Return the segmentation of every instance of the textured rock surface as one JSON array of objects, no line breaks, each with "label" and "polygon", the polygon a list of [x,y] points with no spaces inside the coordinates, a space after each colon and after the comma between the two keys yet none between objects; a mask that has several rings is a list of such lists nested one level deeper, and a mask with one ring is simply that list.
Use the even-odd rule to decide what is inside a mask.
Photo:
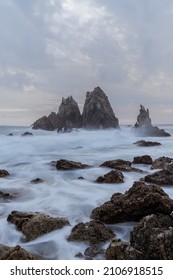
[{"label": "textured rock surface", "polygon": [[69,225],[69,221],[63,218],[56,218],[36,212],[24,212],[12,211],[10,215],[8,216],[7,221],[12,223],[16,225],[17,229],[23,232],[23,233],[26,237],[25,241],[29,241],[34,239],[40,236],[41,235],[48,233],[52,231],[63,227],[64,226]]},{"label": "textured rock surface", "polygon": [[86,128],[92,129],[113,128],[117,128],[119,127],[119,123],[117,118],[116,118],[114,113],[107,96],[106,95],[101,89],[100,87],[96,87],[93,92],[87,92],[82,116],[83,120],[83,127]]},{"label": "textured rock surface", "polygon": [[78,224],[72,229],[71,233],[68,238],[68,241],[84,241],[90,244],[96,244],[104,242],[114,237],[115,236],[111,229],[107,228],[102,222],[98,221],[89,221],[91,222],[84,223],[82,222]]},{"label": "textured rock surface", "polygon": [[158,171],[148,175],[144,177],[144,180],[147,182],[156,184],[161,185],[173,185],[173,173],[168,170],[160,170],[162,171]]},{"label": "textured rock surface", "polygon": [[56,168],[59,170],[66,170],[81,169],[89,168],[90,166],[86,164],[83,164],[79,162],[76,162],[63,159],[61,159],[57,161],[56,164]]},{"label": "textured rock surface", "polygon": [[144,106],[140,105],[140,111],[138,116],[137,117],[137,121],[134,127],[136,132],[140,135],[149,136],[155,136],[159,137],[166,136],[170,136],[170,134],[166,132],[162,129],[160,129],[156,126],[153,126],[151,122],[151,118],[149,116],[149,112],[148,108],[147,111]]},{"label": "textured rock surface", "polygon": [[57,128],[58,126],[59,120],[57,114],[54,112],[53,112],[48,116],[44,116],[35,121],[32,126],[33,129],[38,129],[49,130],[51,131]]},{"label": "textured rock surface", "polygon": [[133,171],[138,172],[142,172],[142,170],[136,168],[131,166],[131,162],[129,161],[124,160],[120,159],[116,159],[118,160],[112,160],[106,161],[99,166],[101,167],[105,167],[112,168],[116,170],[124,171],[129,172]]},{"label": "textured rock surface", "polygon": [[37,259],[36,256],[34,256],[18,245],[12,248],[4,245],[2,244],[0,244],[0,260],[35,260]]},{"label": "textured rock surface", "polygon": [[158,142],[149,141],[141,140],[138,141],[132,144],[135,144],[141,147],[146,147],[159,146],[162,144]]},{"label": "textured rock surface", "polygon": [[144,259],[144,255],[138,250],[137,250],[131,246],[130,245],[129,243],[122,241],[119,239],[114,239],[110,244],[106,251],[105,256],[106,260],[140,260]]},{"label": "textured rock surface", "polygon": [[5,177],[10,175],[8,171],[6,170],[0,170],[0,177]]},{"label": "textured rock surface", "polygon": [[112,170],[114,171],[111,171],[103,176],[99,176],[96,180],[97,183],[123,183],[124,181],[123,179],[124,177],[122,173],[122,172],[116,170]]},{"label": "textured rock surface", "polygon": [[140,156],[134,157],[133,162],[135,164],[147,164],[151,165],[153,161],[151,157],[152,156],[146,155],[142,155],[144,156]]},{"label": "textured rock surface", "polygon": [[147,185],[143,182],[134,182],[133,186],[127,191],[123,194],[119,193],[115,193],[110,200],[106,202],[102,205],[94,209],[91,214],[91,218],[101,221],[108,224],[111,223],[116,223],[130,221],[137,221],[143,217],[147,215],[155,213],[159,213],[170,214],[173,209],[173,201],[162,189],[162,188],[156,185]]},{"label": "textured rock surface", "polygon": [[134,228],[131,233],[130,242],[131,246],[135,247],[135,248],[143,253],[145,257],[145,259],[166,260],[172,260],[173,258],[173,218],[170,216],[160,214],[154,215],[156,214],[152,214],[143,218]]},{"label": "textured rock surface", "polygon": [[161,157],[160,157],[154,160],[152,164],[151,169],[164,169],[170,164],[173,162],[173,158],[163,156]]}]

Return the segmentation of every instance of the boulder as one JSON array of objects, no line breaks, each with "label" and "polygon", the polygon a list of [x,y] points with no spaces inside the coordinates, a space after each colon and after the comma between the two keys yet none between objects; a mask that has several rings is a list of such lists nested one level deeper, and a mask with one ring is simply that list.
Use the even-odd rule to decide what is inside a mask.
[{"label": "boulder", "polygon": [[112,160],[106,161],[99,166],[101,167],[105,167],[112,168],[117,170],[129,172],[133,171],[138,172],[143,172],[142,170],[135,168],[131,166],[131,162],[129,161],[124,160],[120,159],[115,159],[117,160]]},{"label": "boulder", "polygon": [[151,122],[151,118],[149,116],[149,109],[146,110],[144,106],[142,105],[140,105],[140,111],[138,116],[137,117],[137,121],[134,127],[136,133],[138,133],[138,135],[149,136],[163,137],[164,136],[170,136],[170,134],[166,132],[162,129],[160,129],[156,126],[153,126]]},{"label": "boulder", "polygon": [[173,158],[163,156],[161,157],[160,157],[154,160],[152,164],[151,169],[166,169],[167,166],[173,162]]},{"label": "boulder", "polygon": [[8,171],[6,170],[0,170],[0,177],[5,177],[10,175]]},{"label": "boulder", "polygon": [[152,214],[145,217],[135,226],[131,232],[130,237],[130,244],[137,250],[141,251],[147,260],[173,260],[173,217],[168,215],[158,214]]},{"label": "boulder", "polygon": [[14,197],[9,193],[5,193],[1,191],[0,192],[0,199],[5,199],[6,200],[11,199]]},{"label": "boulder", "polygon": [[105,259],[108,260],[140,260],[144,259],[144,257],[143,253],[131,246],[130,245],[130,244],[119,239],[113,239],[112,241],[106,250],[105,255]]},{"label": "boulder", "polygon": [[162,143],[150,141],[140,140],[132,144],[136,144],[138,146],[143,147],[147,147],[160,146],[161,144]]},{"label": "boulder", "polygon": [[12,248],[4,245],[2,244],[0,244],[0,260],[37,260],[37,257],[31,254],[24,249],[18,245]]},{"label": "boulder", "polygon": [[63,218],[57,218],[51,217],[42,213],[36,212],[26,212],[12,211],[9,215],[7,219],[8,222],[15,224],[18,230],[22,231],[25,236],[26,236],[25,240],[26,242],[34,239],[40,236],[41,235],[48,233],[54,230],[59,229],[67,225],[69,225],[69,221]]},{"label": "boulder", "polygon": [[80,162],[71,161],[63,159],[61,159],[57,161],[56,164],[56,168],[59,170],[66,170],[81,169],[85,169],[90,167],[89,165],[80,163]]},{"label": "boulder", "polygon": [[31,180],[31,183],[36,184],[43,183],[44,181],[44,180],[40,178],[36,178],[36,179]]},{"label": "boulder", "polygon": [[152,183],[160,185],[173,185],[173,172],[171,172],[168,170],[162,170],[155,172],[144,177],[145,182]]},{"label": "boulder", "polygon": [[72,229],[71,234],[67,237],[68,241],[83,241],[88,243],[92,245],[93,244],[98,244],[106,241],[109,240],[115,236],[111,229],[107,228],[102,222],[98,221],[89,221],[91,222],[84,223],[82,222],[78,224]]},{"label": "boulder", "polygon": [[152,156],[146,155],[142,155],[144,156],[140,156],[134,157],[134,158],[132,163],[135,164],[146,164],[151,165],[153,161],[151,157]]},{"label": "boulder", "polygon": [[32,129],[38,129],[47,130],[51,131],[56,129],[58,126],[59,119],[58,118],[57,114],[54,112],[53,111],[50,115],[46,116],[44,116],[35,121],[32,126]]},{"label": "boulder", "polygon": [[33,136],[33,133],[29,132],[25,132],[20,136]]},{"label": "boulder", "polygon": [[154,184],[148,185],[143,182],[136,181],[130,189],[123,194],[119,193],[115,193],[110,200],[106,202],[102,205],[92,210],[91,215],[91,219],[99,220],[107,224],[111,224],[129,221],[139,221],[143,217],[147,215],[155,213],[159,213],[170,214],[173,209],[173,200],[165,193],[161,187]]},{"label": "boulder", "polygon": [[119,122],[117,117],[116,119],[114,112],[106,95],[102,90],[100,87],[96,87],[93,92],[87,92],[82,115],[83,123],[83,128],[94,129],[117,128],[119,128]]},{"label": "boulder", "polygon": [[122,172],[116,170],[112,170],[114,171],[111,171],[103,176],[99,176],[96,180],[97,183],[123,183],[124,181],[123,179],[124,177],[122,173]]}]

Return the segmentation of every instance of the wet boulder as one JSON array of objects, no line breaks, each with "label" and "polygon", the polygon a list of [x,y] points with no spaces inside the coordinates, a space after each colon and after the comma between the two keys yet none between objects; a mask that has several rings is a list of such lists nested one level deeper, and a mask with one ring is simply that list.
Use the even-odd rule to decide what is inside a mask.
[{"label": "wet boulder", "polygon": [[10,175],[8,171],[6,170],[0,170],[0,177],[5,177]]},{"label": "wet boulder", "polygon": [[115,169],[123,171],[131,171],[131,162],[129,161],[124,160],[120,159],[115,159],[117,160],[110,160],[106,161],[99,166],[102,167],[106,167]]},{"label": "wet boulder", "polygon": [[173,217],[168,215],[158,214],[153,214],[143,218],[133,229],[130,236],[130,244],[137,250],[141,251],[145,255],[145,259],[154,260],[173,260]]},{"label": "wet boulder", "polygon": [[146,155],[142,155],[144,156],[140,156],[134,157],[134,158],[132,163],[135,164],[144,164],[151,165],[153,161],[151,157],[152,156]]},{"label": "wet boulder", "polygon": [[31,179],[31,183],[35,184],[39,184],[44,182],[44,180],[40,178],[36,178],[32,180]]},{"label": "wet boulder", "polygon": [[66,170],[81,169],[85,169],[90,167],[89,165],[80,163],[80,162],[71,161],[63,159],[61,159],[57,161],[56,164],[56,168],[59,170]]},{"label": "wet boulder", "polygon": [[112,241],[106,250],[105,255],[105,259],[108,260],[140,260],[144,259],[144,257],[143,253],[131,246],[130,244],[119,239],[113,239]]},{"label": "wet boulder", "polygon": [[111,229],[107,228],[102,222],[98,221],[89,221],[91,222],[84,223],[82,222],[78,224],[72,229],[71,234],[67,237],[68,241],[81,241],[86,242],[92,245],[93,244],[98,244],[106,241],[109,240],[115,236]]},{"label": "wet boulder", "polygon": [[154,160],[152,164],[151,169],[166,169],[166,166],[167,168],[169,164],[173,163],[173,158],[163,156],[161,157],[160,157]]},{"label": "wet boulder", "polygon": [[24,132],[23,134],[20,135],[23,136],[33,136],[33,133],[26,131],[28,132]]},{"label": "wet boulder", "polygon": [[18,245],[15,245],[17,246],[11,248],[11,247],[6,246],[2,244],[0,244],[0,260],[34,260],[38,259],[38,258],[27,251]]},{"label": "wet boulder", "polygon": [[164,192],[162,188],[156,185],[151,184],[151,185],[146,184],[143,182],[134,182],[133,186],[127,191],[123,194],[119,193],[115,193],[110,200],[106,202],[102,205],[92,210],[91,215],[91,219],[99,220],[107,224],[111,224],[129,221],[139,221],[143,217],[147,215],[155,213],[159,213],[170,214],[173,209],[173,200]]},{"label": "wet boulder", "polygon": [[25,239],[26,242],[34,239],[44,234],[46,234],[54,230],[59,229],[67,225],[69,225],[69,221],[65,218],[51,217],[42,213],[36,212],[26,212],[12,211],[9,215],[7,219],[8,222],[15,224],[18,230],[22,231],[26,238]]},{"label": "wet boulder", "polygon": [[173,185],[173,172],[171,172],[168,170],[162,170],[155,172],[144,177],[145,182],[152,183],[160,185]]},{"label": "wet boulder", "polygon": [[122,172],[116,170],[112,170],[114,171],[111,171],[108,173],[102,176],[99,176],[96,180],[97,183],[122,183],[124,182],[123,178],[124,180],[124,174],[123,176]]},{"label": "wet boulder", "polygon": [[136,144],[138,146],[143,147],[147,147],[160,146],[161,144],[161,143],[153,141],[150,141],[140,140],[132,144]]},{"label": "wet boulder", "polygon": [[9,193],[4,192],[0,191],[0,199],[6,200],[11,199],[14,197]]},{"label": "wet boulder", "polygon": [[82,117],[83,121],[83,128],[94,129],[117,128],[119,128],[119,123],[118,118],[116,118],[113,110],[107,96],[106,95],[102,90],[100,87],[96,87],[93,92],[88,92],[86,93],[86,97],[83,109]]}]

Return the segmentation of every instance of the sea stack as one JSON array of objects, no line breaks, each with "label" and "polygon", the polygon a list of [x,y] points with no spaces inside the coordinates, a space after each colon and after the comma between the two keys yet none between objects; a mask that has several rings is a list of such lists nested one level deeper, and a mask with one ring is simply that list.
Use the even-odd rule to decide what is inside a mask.
[{"label": "sea stack", "polygon": [[161,137],[170,136],[170,134],[166,132],[162,129],[160,129],[156,126],[153,126],[151,120],[150,116],[149,115],[149,109],[144,109],[146,108],[142,105],[140,105],[140,109],[139,114],[137,117],[137,121],[134,127],[134,128],[138,135],[143,136],[152,136]]},{"label": "sea stack", "polygon": [[100,87],[96,87],[93,92],[87,92],[82,116],[83,122],[83,127],[89,129],[96,129],[115,128],[119,128],[119,122],[117,117],[116,119],[114,112],[106,95],[102,90]]}]

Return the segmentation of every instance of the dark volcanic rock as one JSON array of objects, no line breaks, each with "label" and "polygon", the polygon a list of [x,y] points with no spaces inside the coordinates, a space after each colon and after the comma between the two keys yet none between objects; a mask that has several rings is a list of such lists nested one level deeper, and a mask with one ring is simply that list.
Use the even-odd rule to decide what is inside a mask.
[{"label": "dark volcanic rock", "polygon": [[140,135],[149,136],[155,136],[159,137],[166,136],[170,136],[170,134],[166,132],[162,129],[160,129],[156,126],[153,126],[151,122],[151,120],[149,116],[149,112],[148,108],[147,111],[144,106],[140,105],[140,112],[138,116],[137,117],[137,121],[134,127],[135,131]]},{"label": "dark volcanic rock", "polygon": [[154,160],[152,164],[151,169],[165,169],[165,167],[166,167],[173,162],[173,158],[163,156],[161,157],[160,157]]},{"label": "dark volcanic rock", "polygon": [[5,177],[10,175],[8,171],[4,170],[0,170],[0,177]]},{"label": "dark volcanic rock", "polygon": [[158,142],[149,141],[141,140],[138,141],[132,144],[135,144],[141,147],[146,147],[159,146],[162,144]]},{"label": "dark volcanic rock", "polygon": [[20,136],[33,136],[33,133],[29,132],[25,132]]},{"label": "dark volcanic rock", "polygon": [[135,164],[147,164],[151,165],[153,161],[151,157],[148,155],[143,155],[145,156],[140,156],[134,157],[133,162]]},{"label": "dark volcanic rock", "polygon": [[124,181],[123,179],[124,177],[122,173],[122,172],[116,170],[112,170],[114,171],[111,171],[103,176],[98,177],[96,180],[97,183],[123,183]]},{"label": "dark volcanic rock", "polygon": [[24,249],[22,248],[18,245],[12,248],[4,245],[0,244],[0,260],[35,260],[37,259],[36,256],[33,255],[28,252]]},{"label": "dark volcanic rock", "polygon": [[34,239],[40,236],[41,235],[48,233],[52,231],[63,227],[70,224],[69,223],[67,219],[61,218],[57,218],[51,217],[42,213],[34,212],[26,212],[12,211],[10,215],[8,216],[7,221],[12,223],[16,225],[17,229],[23,232],[23,233],[26,237],[25,241],[29,241]]},{"label": "dark volcanic rock", "polygon": [[44,181],[44,180],[40,178],[36,178],[36,179],[31,180],[31,183],[36,184],[43,183]]},{"label": "dark volcanic rock", "polygon": [[171,216],[159,214],[153,214],[143,218],[134,228],[131,233],[130,240],[130,242],[131,246],[135,247],[135,248],[143,253],[145,257],[145,259],[166,260],[172,260],[173,258],[173,219]]},{"label": "dark volcanic rock", "polygon": [[162,171],[158,171],[148,175],[144,177],[144,180],[147,182],[156,184],[161,185],[173,185],[173,172],[171,172],[168,170],[160,170]]},{"label": "dark volcanic rock", "polygon": [[143,217],[147,215],[155,213],[159,213],[170,214],[173,209],[173,200],[164,192],[162,188],[156,185],[147,185],[143,182],[134,182],[133,186],[127,191],[123,194],[119,193],[115,193],[110,200],[106,202],[102,205],[94,209],[91,214],[91,219],[99,220],[107,224],[112,223],[116,223],[130,221],[137,221]]},{"label": "dark volcanic rock", "polygon": [[56,164],[56,168],[59,170],[66,170],[81,169],[89,168],[90,166],[86,164],[83,164],[79,162],[76,162],[63,159],[61,159],[57,161]]},{"label": "dark volcanic rock", "polygon": [[131,246],[130,245],[129,243],[122,241],[119,239],[113,239],[113,240],[110,244],[106,251],[105,256],[106,260],[140,260],[144,259],[144,255],[138,250],[137,250]]},{"label": "dark volcanic rock", "polygon": [[100,167],[107,167],[122,171],[130,172],[132,171],[139,172],[143,172],[142,170],[135,168],[131,166],[131,162],[129,161],[124,160],[120,159],[116,159],[118,160],[113,160],[105,161],[102,165],[101,163]]},{"label": "dark volcanic rock", "polygon": [[113,128],[119,128],[119,123],[117,118],[116,118],[112,108],[106,95],[101,89],[100,87],[96,87],[93,92],[87,92],[86,94],[86,98],[83,110],[82,119],[83,117],[83,127],[86,128],[96,129]]},{"label": "dark volcanic rock", "polygon": [[89,221],[91,222],[84,223],[82,222],[78,224],[72,229],[71,233],[68,238],[68,241],[82,241],[86,242],[90,244],[98,244],[106,241],[114,237],[115,235],[112,231],[112,230],[106,227],[102,222],[98,221]]}]

